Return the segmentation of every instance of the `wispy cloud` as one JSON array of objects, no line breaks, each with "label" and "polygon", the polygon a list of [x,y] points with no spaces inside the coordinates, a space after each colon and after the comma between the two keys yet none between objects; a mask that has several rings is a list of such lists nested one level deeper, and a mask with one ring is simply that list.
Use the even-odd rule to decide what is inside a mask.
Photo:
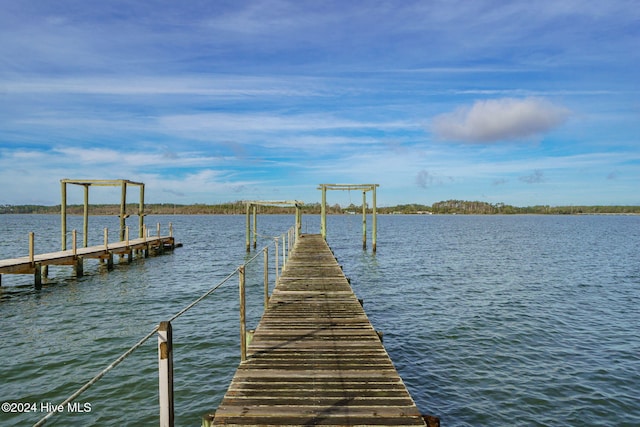
[{"label": "wispy cloud", "polygon": [[520,177],[519,180],[525,183],[530,184],[535,184],[539,183],[544,182],[544,175],[543,171],[539,170],[535,170],[531,174],[523,176]]},{"label": "wispy cloud", "polygon": [[550,131],[566,121],[570,113],[568,109],[553,104],[546,100],[535,98],[516,99],[512,98],[502,98],[481,101],[477,101],[471,106],[461,107],[452,112],[436,116],[432,121],[432,129],[439,138],[447,140],[484,143],[526,138]]},{"label": "wispy cloud", "polygon": [[267,76],[237,76],[231,77],[223,75],[193,76],[162,76],[138,74],[124,74],[117,77],[96,75],[71,78],[67,77],[47,78],[39,77],[31,78],[19,77],[5,78],[3,85],[6,94],[37,94],[50,95],[59,94],[129,96],[174,96],[178,95],[191,96],[205,96],[215,98],[231,99],[251,97],[296,97],[322,96],[321,88],[314,88],[314,81],[310,79],[301,80],[285,79]]},{"label": "wispy cloud", "polygon": [[418,187],[423,188],[425,189],[431,185],[434,179],[432,175],[430,175],[428,171],[427,171],[423,169],[418,172],[418,173],[416,177],[416,183]]}]

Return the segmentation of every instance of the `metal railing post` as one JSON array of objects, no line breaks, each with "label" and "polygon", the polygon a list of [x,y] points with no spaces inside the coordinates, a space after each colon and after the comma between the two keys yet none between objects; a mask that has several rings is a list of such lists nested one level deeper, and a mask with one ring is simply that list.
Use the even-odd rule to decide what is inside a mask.
[{"label": "metal railing post", "polygon": [[160,322],[158,330],[158,353],[159,375],[159,394],[160,416],[160,427],[174,427],[174,408],[173,385],[173,365],[172,342],[172,330],[171,323],[167,321]]}]

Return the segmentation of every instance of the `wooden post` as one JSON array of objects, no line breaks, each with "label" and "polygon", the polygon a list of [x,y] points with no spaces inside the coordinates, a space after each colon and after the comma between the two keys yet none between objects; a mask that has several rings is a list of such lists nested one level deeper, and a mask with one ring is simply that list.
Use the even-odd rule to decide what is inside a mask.
[{"label": "wooden post", "polygon": [[158,243],[157,252],[156,254],[164,254],[164,245],[162,241],[160,240],[161,234],[161,230],[159,221],[156,225],[156,235],[158,239]]},{"label": "wooden post", "polygon": [[121,195],[120,218],[120,241],[126,240],[125,239],[126,215],[126,190],[127,188],[126,181],[123,180],[121,186]]},{"label": "wooden post", "polygon": [[173,369],[172,338],[172,330],[171,323],[167,321],[160,322],[158,330],[158,354],[159,376],[159,395],[160,417],[160,427],[174,427],[174,408],[173,385]]},{"label": "wooden post", "polygon": [[372,251],[375,253],[377,249],[377,219],[376,196],[376,183],[372,187],[372,222]]},{"label": "wooden post", "polygon": [[108,244],[108,228],[104,227],[104,242],[105,250],[107,253],[107,269],[112,271],[113,267],[113,253],[109,251]]},{"label": "wooden post", "polygon": [[264,307],[266,311],[267,305],[268,307],[269,294],[269,290],[268,285],[269,287],[268,278],[268,247],[265,247],[263,251],[264,253]]},{"label": "wooden post", "polygon": [[300,210],[300,206],[296,205],[296,243],[300,237],[300,231],[302,228],[302,211]]},{"label": "wooden post", "polygon": [[246,252],[250,252],[250,205],[248,202],[246,205],[246,237],[245,241],[246,245]]},{"label": "wooden post", "polygon": [[35,248],[34,250],[35,242],[35,236],[34,232],[29,232],[29,261],[33,267],[34,262]]},{"label": "wooden post", "polygon": [[322,237],[326,240],[327,231],[326,216],[326,186],[323,184],[321,184],[322,197],[321,204],[321,231]]},{"label": "wooden post", "polygon": [[363,191],[362,208],[362,222],[363,238],[362,236],[363,249],[366,249],[366,191]]},{"label": "wooden post", "polygon": [[201,427],[213,427],[213,423],[215,418],[215,412],[213,413],[209,413],[204,415],[203,414]]},{"label": "wooden post", "polygon": [[140,191],[139,212],[138,211],[139,219],[139,237],[144,237],[144,215],[145,217],[144,208],[144,193],[145,189],[144,184],[140,184]]},{"label": "wooden post", "polygon": [[42,288],[42,275],[41,264],[39,263],[35,263],[34,268],[34,282],[35,288],[39,290],[40,289]]},{"label": "wooden post", "polygon": [[83,257],[77,257],[75,260],[74,268],[76,277],[82,277],[83,275]]},{"label": "wooden post", "polygon": [[126,226],[125,229],[125,237],[127,253],[127,262],[130,263],[132,262],[132,255],[133,257],[132,251],[129,246],[129,226]]},{"label": "wooden post", "polygon": [[83,247],[88,247],[88,221],[89,191],[89,184],[84,184],[84,200],[83,223]]},{"label": "wooden post", "polygon": [[282,270],[283,272],[286,266],[286,255],[285,240],[285,236],[283,233],[282,238]]},{"label": "wooden post", "polygon": [[246,352],[247,348],[246,337],[246,323],[245,300],[245,265],[239,267],[239,291],[240,319],[240,328],[241,350],[241,362],[246,361]]},{"label": "wooden post", "polygon": [[35,263],[35,233],[30,231],[29,236],[29,259],[30,263],[34,270],[34,282],[36,289],[41,289],[42,277],[42,267],[40,263]]},{"label": "wooden post", "polygon": [[66,204],[67,200],[66,191],[66,182],[61,181],[61,250],[66,250]]},{"label": "wooden post", "polygon": [[277,284],[279,279],[279,266],[278,259],[279,261],[278,244],[279,239],[275,237],[274,242],[275,240],[275,252],[274,250],[275,258],[275,284]]},{"label": "wooden post", "polygon": [[257,247],[257,206],[253,204],[253,245],[254,251]]},{"label": "wooden post", "polygon": [[74,268],[76,277],[83,277],[83,258],[77,256],[77,231],[74,229],[72,232],[72,251],[74,258]]}]

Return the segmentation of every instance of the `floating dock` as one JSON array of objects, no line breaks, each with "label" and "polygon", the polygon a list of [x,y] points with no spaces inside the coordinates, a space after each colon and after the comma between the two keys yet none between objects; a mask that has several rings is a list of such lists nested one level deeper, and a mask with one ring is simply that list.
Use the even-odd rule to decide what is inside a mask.
[{"label": "floating dock", "polygon": [[421,415],[388,355],[337,261],[322,236],[309,234],[300,236],[268,302],[266,310],[247,349],[247,359],[241,363],[217,411],[203,418],[203,426],[315,425],[336,426],[368,425],[387,426],[435,426],[438,418]]}]

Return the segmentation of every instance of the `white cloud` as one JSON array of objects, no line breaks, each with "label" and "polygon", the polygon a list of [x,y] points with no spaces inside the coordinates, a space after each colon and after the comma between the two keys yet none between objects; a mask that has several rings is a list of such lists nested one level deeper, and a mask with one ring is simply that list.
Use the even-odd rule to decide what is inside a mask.
[{"label": "white cloud", "polygon": [[392,121],[380,122],[351,120],[331,114],[314,113],[295,115],[280,115],[264,113],[249,114],[217,113],[203,113],[201,114],[181,114],[164,116],[159,119],[159,125],[168,131],[181,132],[195,131],[199,132],[212,131],[217,133],[226,132],[242,133],[253,132],[304,132],[338,130],[391,129],[402,129],[415,127],[415,124],[404,121]]},{"label": "white cloud", "polygon": [[493,142],[506,140],[527,138],[539,134],[547,132],[564,123],[570,114],[569,110],[540,98],[527,98],[521,99],[507,98],[477,101],[471,106],[461,107],[452,112],[436,116],[432,121],[432,130],[440,139],[470,142]]}]

